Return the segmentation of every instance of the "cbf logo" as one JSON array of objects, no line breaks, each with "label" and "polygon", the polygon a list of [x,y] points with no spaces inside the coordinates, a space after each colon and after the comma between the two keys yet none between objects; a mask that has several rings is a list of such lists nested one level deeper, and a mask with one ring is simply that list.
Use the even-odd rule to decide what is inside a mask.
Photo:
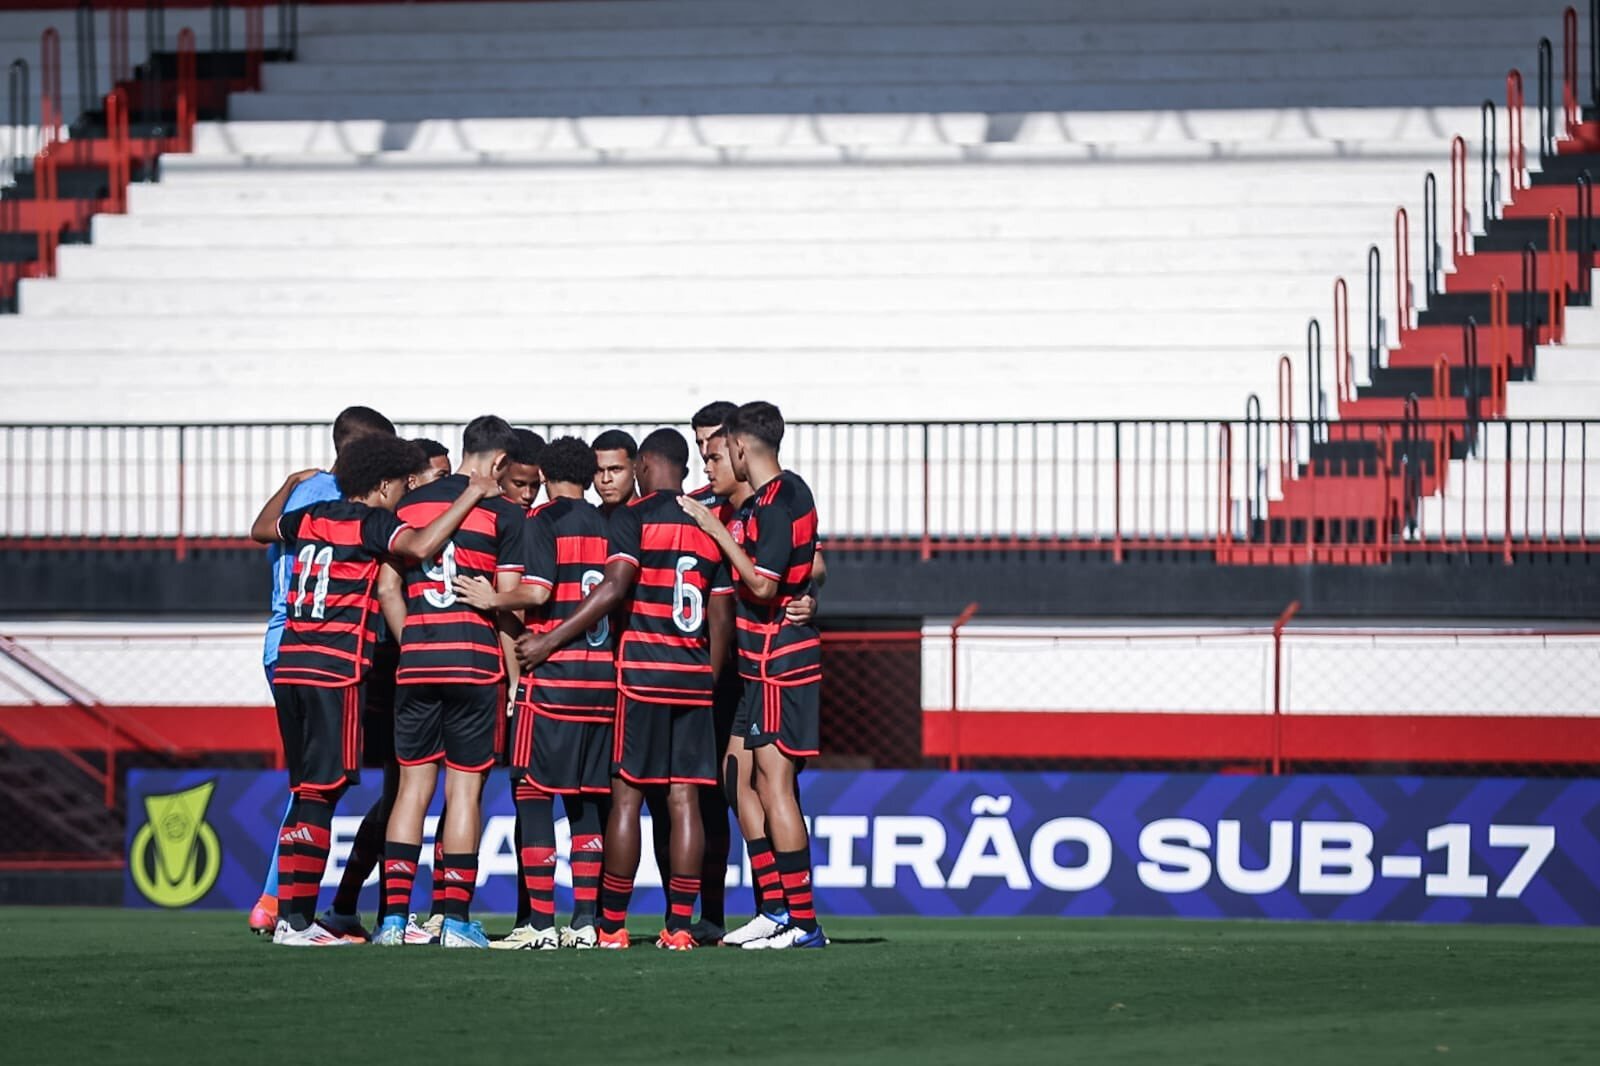
[{"label": "cbf logo", "polygon": [[157,906],[180,909],[199,901],[214,886],[221,868],[222,849],[216,832],[203,820],[216,783],[212,781],[181,792],[144,798],[147,820],[133,838],[128,859],[131,880],[143,896]]}]

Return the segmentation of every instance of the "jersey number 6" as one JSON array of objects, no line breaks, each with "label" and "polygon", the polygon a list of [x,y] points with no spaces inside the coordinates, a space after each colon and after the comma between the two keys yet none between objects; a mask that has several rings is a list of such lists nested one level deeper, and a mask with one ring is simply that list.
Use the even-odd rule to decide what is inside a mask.
[{"label": "jersey number 6", "polygon": [[702,591],[696,586],[686,583],[685,576],[696,567],[699,561],[695,556],[680,556],[676,566],[676,573],[674,585],[674,598],[673,621],[677,628],[688,634],[698,634],[704,621],[704,600]]}]

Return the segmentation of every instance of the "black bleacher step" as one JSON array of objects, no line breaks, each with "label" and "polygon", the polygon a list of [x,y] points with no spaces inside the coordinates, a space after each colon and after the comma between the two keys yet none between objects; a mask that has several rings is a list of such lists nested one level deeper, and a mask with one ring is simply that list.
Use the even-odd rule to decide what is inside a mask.
[{"label": "black bleacher step", "polygon": [[[107,196],[109,188],[109,174],[107,168],[62,168],[57,173],[58,199],[99,199]],[[4,199],[35,199],[36,193],[37,175],[31,172],[17,175],[15,184],[4,190]],[[131,179],[135,181],[144,180],[144,168],[136,164],[130,168]]]},{"label": "black bleacher step", "polygon": [[[241,49],[226,52],[206,51],[196,53],[196,79],[203,80],[223,77],[243,79],[249,72],[248,54]],[[175,51],[156,52],[150,59],[138,66],[135,72],[135,80],[142,79],[152,63],[158,79],[174,82],[178,76],[178,57]],[[293,57],[291,52],[280,49],[263,49],[262,58],[263,63],[291,61]]]},{"label": "black bleacher step", "polygon": [[0,232],[0,262],[30,262],[38,258],[38,236],[31,232],[26,233]]},{"label": "black bleacher step", "polygon": [[[1548,220],[1543,218],[1504,218],[1491,221],[1486,233],[1473,237],[1474,251],[1521,251],[1531,242],[1537,251],[1548,251]],[[1582,219],[1572,218],[1567,220],[1569,250],[1576,251],[1581,248],[1584,233]],[[1594,247],[1600,248],[1600,223],[1591,222],[1590,238]]]},{"label": "black bleacher step", "polygon": [[[1371,384],[1360,388],[1360,396],[1403,398],[1413,394],[1420,396],[1432,396],[1434,369],[1413,367],[1383,367],[1372,373]],[[1468,396],[1469,386],[1473,395],[1484,397],[1491,387],[1490,369],[1481,365],[1471,372],[1464,365],[1449,368],[1449,394],[1454,397]]]},{"label": "black bleacher step", "polygon": [[[129,123],[128,130],[130,140],[163,139],[174,135],[177,127],[175,112],[154,111],[147,114],[135,109]],[[70,138],[75,141],[106,139],[107,133],[103,110],[84,113],[70,127]]]},{"label": "black bleacher step", "polygon": [[[1491,321],[1490,298],[1487,292],[1438,293],[1430,298],[1428,308],[1418,312],[1418,325],[1462,325],[1471,316],[1483,327]],[[1543,324],[1549,316],[1548,291],[1542,289],[1531,294],[1516,292],[1508,293],[1508,320],[1514,325],[1522,323],[1524,303],[1531,301],[1532,320]],[[1569,306],[1588,306],[1591,301],[1589,293],[1569,292]]]},{"label": "black bleacher step", "polygon": [[1540,169],[1529,173],[1530,183],[1534,185],[1573,185],[1586,170],[1592,179],[1600,175],[1600,153],[1573,153],[1546,157],[1539,165]]}]

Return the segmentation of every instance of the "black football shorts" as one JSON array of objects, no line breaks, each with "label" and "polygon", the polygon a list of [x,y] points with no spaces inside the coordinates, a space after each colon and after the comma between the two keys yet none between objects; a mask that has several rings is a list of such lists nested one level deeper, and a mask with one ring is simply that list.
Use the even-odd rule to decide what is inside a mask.
[{"label": "black football shorts", "polygon": [[291,789],[330,790],[358,782],[361,762],[361,692],[359,684],[336,688],[278,683],[273,688],[280,733]]},{"label": "black football shorts", "polygon": [[414,765],[443,760],[448,768],[466,772],[485,772],[496,762],[496,740],[503,708],[498,684],[421,683],[399,686],[395,712],[395,743],[398,762],[402,765]]},{"label": "black football shorts", "polygon": [[773,745],[791,758],[808,758],[816,756],[820,749],[820,682],[786,686],[746,678],[739,706],[733,724],[733,735],[742,737],[747,750]]}]

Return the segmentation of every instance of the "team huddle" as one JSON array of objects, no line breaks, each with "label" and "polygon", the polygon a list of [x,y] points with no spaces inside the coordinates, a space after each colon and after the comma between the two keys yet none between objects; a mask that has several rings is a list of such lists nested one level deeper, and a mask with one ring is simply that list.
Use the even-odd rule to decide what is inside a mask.
[{"label": "team huddle", "polygon": [[[490,415],[467,424],[454,474],[443,445],[397,438],[392,424],[370,408],[348,408],[334,424],[335,469],[294,473],[261,509],[250,535],[274,546],[275,612],[265,649],[291,788],[270,880],[250,924],[285,946],[412,945],[538,950],[630,947],[627,918],[641,852],[641,814],[648,807],[668,904],[656,946],[679,951],[717,943],[757,950],[825,947],[812,902],[809,838],[798,800],[798,773],[819,748],[820,640],[811,623],[821,572],[815,505],[807,484],[778,462],[785,422],[772,403],[710,403],[691,420],[708,485],[686,493],[690,448],[680,431],[660,428],[638,442],[621,430],[549,441]],[[502,761],[512,776],[521,882],[518,919],[509,936],[492,942],[471,917],[486,775]],[[383,794],[363,818],[331,908],[316,912],[336,807],[365,764],[384,767]],[[747,843],[757,915],[738,929],[726,931],[725,872],[731,849],[730,808]],[[412,910],[427,811],[442,780],[443,808],[435,835],[431,908],[424,919]],[[569,823],[573,910],[565,926],[555,924],[556,797]],[[381,866],[380,922],[370,935],[356,912],[361,885]]]}]

